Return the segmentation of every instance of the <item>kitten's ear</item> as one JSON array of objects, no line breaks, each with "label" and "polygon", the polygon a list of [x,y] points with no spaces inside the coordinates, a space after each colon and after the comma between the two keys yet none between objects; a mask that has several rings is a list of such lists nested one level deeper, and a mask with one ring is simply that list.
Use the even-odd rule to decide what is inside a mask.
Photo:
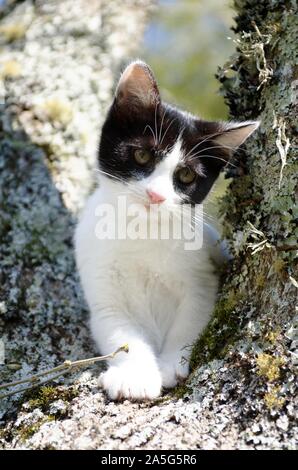
[{"label": "kitten's ear", "polygon": [[259,127],[260,123],[259,121],[247,121],[239,123],[234,122],[222,124],[222,129],[216,137],[211,139],[224,147],[226,149],[227,153],[231,154]]},{"label": "kitten's ear", "polygon": [[121,106],[136,108],[155,108],[160,102],[160,96],[157,84],[152,71],[148,65],[141,61],[136,61],[128,65],[122,74],[116,89],[115,98],[117,107],[123,107]]}]

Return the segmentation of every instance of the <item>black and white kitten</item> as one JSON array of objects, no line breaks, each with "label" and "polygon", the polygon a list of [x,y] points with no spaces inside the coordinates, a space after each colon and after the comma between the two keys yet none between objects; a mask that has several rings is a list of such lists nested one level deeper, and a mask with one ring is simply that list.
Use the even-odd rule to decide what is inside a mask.
[{"label": "black and white kitten", "polygon": [[134,239],[127,237],[104,238],[99,236],[96,228],[101,206],[113,207],[115,217],[119,211],[119,197],[125,197],[128,205],[138,203],[148,215],[152,207],[174,216],[183,203],[201,205],[206,197],[224,165],[228,162],[233,152],[258,126],[258,122],[227,123],[207,122],[162,102],[156,81],[150,68],[143,62],[135,61],[126,68],[119,81],[113,101],[102,130],[99,153],[99,187],[89,199],[76,230],[75,245],[77,263],[86,298],[91,311],[91,328],[93,336],[102,354],[110,353],[127,342],[130,354],[120,354],[112,360],[107,371],[100,376],[100,384],[112,399],[127,398],[140,400],[158,397],[162,388],[174,387],[180,379],[186,378],[189,372],[189,346],[195,341],[210,319],[217,294],[218,280],[212,259],[220,254],[215,245],[214,229],[206,228],[201,250],[186,250],[184,240],[164,239]]}]

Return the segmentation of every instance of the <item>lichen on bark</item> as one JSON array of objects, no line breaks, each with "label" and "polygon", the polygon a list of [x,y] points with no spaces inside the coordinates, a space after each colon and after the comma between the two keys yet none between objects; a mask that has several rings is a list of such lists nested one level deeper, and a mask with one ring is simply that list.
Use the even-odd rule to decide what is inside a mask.
[{"label": "lichen on bark", "polygon": [[[262,412],[266,415],[265,408],[277,408],[275,420],[279,414],[287,419],[287,406],[297,405],[296,373],[297,355],[297,264],[297,181],[298,169],[295,157],[296,134],[295,119],[297,112],[297,91],[296,2],[268,0],[261,2],[249,0],[235,0],[237,14],[235,30],[237,34],[235,55],[218,73],[222,91],[230,110],[230,117],[235,120],[256,119],[261,120],[260,130],[245,145],[245,152],[238,152],[237,159],[245,173],[231,181],[228,190],[221,203],[221,211],[224,216],[224,235],[228,240],[234,259],[228,271],[215,312],[215,317],[194,349],[192,365],[201,365],[207,356],[223,359],[226,365],[233,368],[236,362],[246,383],[251,403],[247,408],[247,412],[254,413],[257,420]],[[238,301],[231,305],[228,315],[224,315],[229,299],[236,294]],[[265,374],[264,361],[271,366]],[[258,414],[254,409],[258,401],[260,406]]]}]

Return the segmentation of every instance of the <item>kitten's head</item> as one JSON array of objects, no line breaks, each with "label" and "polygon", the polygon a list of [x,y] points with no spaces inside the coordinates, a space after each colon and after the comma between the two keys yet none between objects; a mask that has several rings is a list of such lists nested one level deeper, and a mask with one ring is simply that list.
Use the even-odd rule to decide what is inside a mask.
[{"label": "kitten's head", "polygon": [[208,122],[164,103],[161,99],[157,84],[151,69],[143,62],[137,61],[132,63],[126,68],[119,81],[113,102],[103,126],[99,154],[99,169],[103,180],[124,194],[123,184],[126,192],[134,202],[140,202],[144,204],[161,204],[170,210],[176,205],[182,203],[198,204],[203,202],[223,167],[228,163],[232,154],[258,126],[258,122],[250,121],[239,123]]}]

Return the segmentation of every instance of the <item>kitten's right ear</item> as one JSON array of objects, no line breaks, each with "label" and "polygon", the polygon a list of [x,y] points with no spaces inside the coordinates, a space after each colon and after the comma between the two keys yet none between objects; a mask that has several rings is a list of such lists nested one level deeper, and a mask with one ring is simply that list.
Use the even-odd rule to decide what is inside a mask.
[{"label": "kitten's right ear", "polygon": [[116,107],[127,109],[127,107],[136,109],[145,108],[155,108],[161,101],[157,84],[152,71],[148,65],[141,61],[136,61],[128,65],[122,74],[116,89],[115,98]]}]

